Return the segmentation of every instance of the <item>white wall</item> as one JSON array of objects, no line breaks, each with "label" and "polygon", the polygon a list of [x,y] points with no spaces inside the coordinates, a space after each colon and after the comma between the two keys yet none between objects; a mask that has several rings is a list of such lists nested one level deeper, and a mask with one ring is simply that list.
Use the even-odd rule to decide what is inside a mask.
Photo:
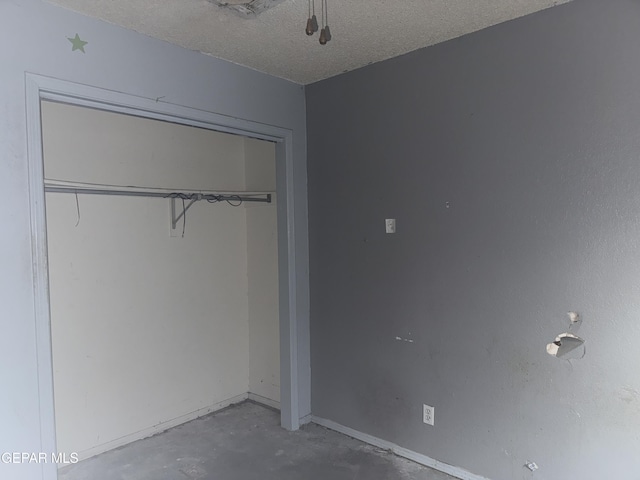
[{"label": "white wall", "polygon": [[198,189],[245,190],[244,137],[167,122],[43,101],[43,137],[45,152],[45,178],[124,185],[137,185],[161,188],[186,189]]},{"label": "white wall", "polygon": [[[80,219],[78,223],[75,195],[48,193],[47,198],[55,397],[58,446],[61,452],[79,452],[81,458],[127,442],[164,423],[208,409],[247,393],[249,384],[249,340],[247,288],[247,222],[244,208],[222,204],[197,203],[188,211],[184,238],[169,237],[169,200],[159,199],[79,195]],[[151,120],[52,103],[43,102],[43,129],[46,178],[168,188],[241,190],[244,186],[244,141],[241,137]],[[277,295],[269,300],[277,304]]]},{"label": "white wall", "polygon": [[[309,414],[308,297],[308,261],[306,201],[306,119],[303,87],[233,64],[181,48],[35,0],[14,0],[0,3],[0,42],[11,47],[3,49],[0,78],[0,189],[7,201],[0,203],[0,214],[10,233],[0,236],[0,329],[11,334],[0,335],[0,377],[3,383],[0,398],[0,452],[33,452],[51,448],[52,417],[49,412],[51,403],[46,393],[41,397],[39,387],[46,382],[46,371],[39,377],[34,286],[34,271],[46,268],[44,264],[34,265],[32,246],[37,240],[30,222],[29,177],[28,167],[25,76],[27,72],[153,100],[162,97],[163,102],[291,130],[293,140],[291,152],[294,164],[291,180],[294,190],[292,198],[280,198],[278,209],[293,208],[294,223],[287,226],[286,216],[279,215],[279,233],[291,228],[295,238],[295,264],[280,255],[280,271],[286,271],[289,265],[295,268],[295,313],[297,320],[298,370],[302,376],[296,390],[299,394],[299,418]],[[1,464],[0,477],[15,480],[39,480],[52,478],[56,469],[42,464]],[[73,37],[76,32],[87,41],[86,54],[72,50],[67,37]],[[284,167],[279,163],[279,189],[285,184]],[[280,275],[280,281],[287,282],[286,276]]]},{"label": "white wall", "polygon": [[[277,216],[275,204],[252,204],[246,203],[248,300],[250,357],[249,364],[249,389],[251,393],[275,402],[280,402],[280,368],[278,286]],[[275,191],[275,147],[272,143],[246,138],[245,145],[246,189],[250,191]]]}]

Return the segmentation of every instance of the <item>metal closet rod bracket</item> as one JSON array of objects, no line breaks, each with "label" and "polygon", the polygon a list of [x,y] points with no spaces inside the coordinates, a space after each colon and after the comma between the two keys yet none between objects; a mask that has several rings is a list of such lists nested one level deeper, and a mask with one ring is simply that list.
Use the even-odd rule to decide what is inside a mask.
[{"label": "metal closet rod bracket", "polygon": [[187,204],[179,215],[176,215],[176,198],[170,198],[171,214],[171,226],[172,230],[176,229],[177,222],[184,216],[189,208],[197,201],[201,199],[201,194],[196,197],[191,199],[191,201]]}]

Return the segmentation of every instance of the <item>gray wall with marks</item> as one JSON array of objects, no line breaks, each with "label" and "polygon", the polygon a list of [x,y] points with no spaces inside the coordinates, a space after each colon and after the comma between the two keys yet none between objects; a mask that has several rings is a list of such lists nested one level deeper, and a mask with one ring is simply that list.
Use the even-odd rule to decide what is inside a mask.
[{"label": "gray wall with marks", "polygon": [[[640,475],[640,116],[640,2],[629,0],[579,0],[311,85],[306,88],[309,194],[312,367],[312,412],[317,415],[494,480],[636,478]],[[586,356],[566,361],[547,355],[546,346],[569,328],[568,311],[578,312],[583,320],[577,334],[586,340]],[[435,406],[435,427],[422,424],[422,403]],[[397,218],[397,234],[385,234],[384,218]],[[534,460],[540,468],[533,474],[523,465]]]}]

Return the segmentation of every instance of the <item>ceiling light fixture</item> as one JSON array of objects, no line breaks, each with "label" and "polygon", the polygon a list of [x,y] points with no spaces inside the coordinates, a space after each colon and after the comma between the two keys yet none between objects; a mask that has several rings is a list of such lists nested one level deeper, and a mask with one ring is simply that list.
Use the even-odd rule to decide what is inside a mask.
[{"label": "ceiling light fixture", "polygon": [[220,7],[226,8],[238,15],[245,18],[254,18],[261,13],[275,6],[284,1],[285,0],[207,0],[210,2]]},{"label": "ceiling light fixture", "polygon": [[[321,0],[321,21],[322,27],[320,31],[319,42],[322,46],[332,39],[328,23],[327,6],[328,8],[327,0]],[[317,32],[319,27],[315,11],[315,0],[308,0],[309,6],[309,14],[305,30],[305,33],[310,36]]]}]

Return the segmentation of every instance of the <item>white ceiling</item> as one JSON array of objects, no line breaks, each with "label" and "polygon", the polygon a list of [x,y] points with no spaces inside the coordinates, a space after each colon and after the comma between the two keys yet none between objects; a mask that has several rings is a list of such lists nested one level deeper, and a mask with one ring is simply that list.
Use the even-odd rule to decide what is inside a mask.
[{"label": "white ceiling", "polygon": [[[328,0],[328,18],[333,39],[325,47],[318,43],[318,33],[309,38],[304,32],[308,13],[308,0],[287,0],[253,18],[243,18],[223,7],[219,7],[206,0],[49,0],[53,3],[157,38],[302,84],[308,84],[331,76],[469,33],[571,0],[354,0],[342,1]],[[321,1],[315,0],[318,19]]]}]

